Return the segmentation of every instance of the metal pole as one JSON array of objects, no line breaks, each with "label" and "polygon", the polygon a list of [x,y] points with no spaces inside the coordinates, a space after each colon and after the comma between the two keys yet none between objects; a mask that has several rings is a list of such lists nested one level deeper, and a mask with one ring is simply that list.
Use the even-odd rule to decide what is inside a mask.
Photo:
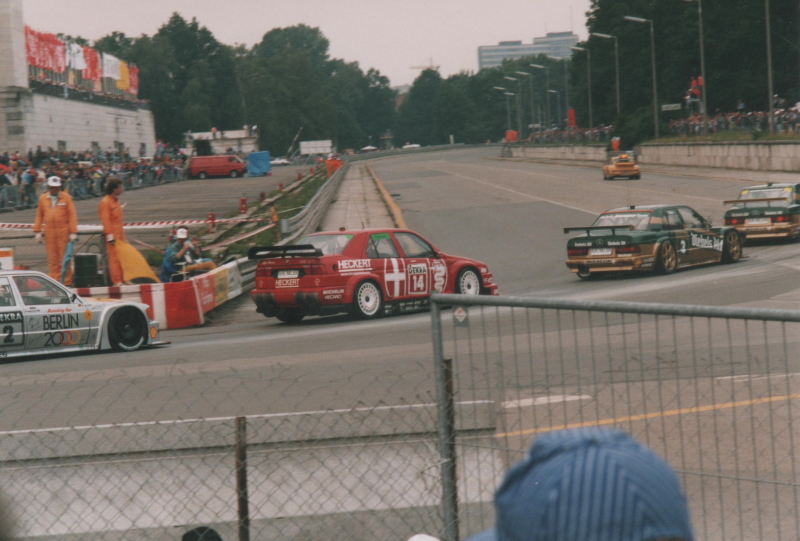
[{"label": "metal pole", "polygon": [[547,100],[546,107],[546,115],[547,129],[550,130],[552,126],[552,123],[550,117],[550,110],[549,91],[550,87],[549,82],[549,68],[545,67],[546,83],[546,90],[547,88],[546,96],[547,94],[546,102]]},{"label": "metal pole", "polygon": [[614,39],[615,55],[616,81],[616,96],[617,118],[617,122],[618,124],[621,114],[620,88],[619,73],[619,56],[618,43],[618,39],[615,35]]},{"label": "metal pole", "polygon": [[774,122],[774,103],[773,80],[772,65],[771,42],[770,13],[769,0],[765,0],[766,26],[767,52],[768,87],[769,95],[769,127],[771,135],[775,133]]},{"label": "metal pole", "polygon": [[534,99],[533,80],[533,76],[531,73],[530,80],[530,89],[531,111],[531,133],[534,133],[534,129],[533,124],[535,123],[534,118]]},{"label": "metal pole", "polygon": [[649,20],[651,33],[651,46],[652,68],[653,94],[654,119],[655,127],[655,138],[658,139],[659,137],[657,94],[656,65],[654,37],[654,25],[652,20]]},{"label": "metal pole", "polygon": [[510,113],[509,94],[507,93],[504,95],[506,96],[507,116],[507,130],[510,131],[511,129],[511,117]]},{"label": "metal pole", "polygon": [[591,57],[590,50],[587,49],[587,69],[588,89],[589,111],[589,129],[591,130],[593,127],[593,120],[592,97],[591,70]]},{"label": "metal pole", "polygon": [[524,129],[522,121],[521,93],[521,82],[522,81],[518,80],[518,91],[515,97],[517,118],[517,123],[519,134],[519,139],[520,141],[524,139]]},{"label": "metal pole", "polygon": [[236,417],[236,438],[235,461],[238,502],[238,537],[239,541],[250,541],[249,528],[250,524],[248,501],[247,476],[246,433],[246,417]]},{"label": "metal pole", "polygon": [[698,6],[699,29],[701,72],[701,76],[703,80],[702,93],[704,116],[703,131],[704,135],[708,133],[708,117],[709,113],[707,103],[707,94],[706,90],[707,84],[705,69],[704,54],[703,29],[702,8],[702,0],[697,0]]},{"label": "metal pole", "polygon": [[459,541],[458,505],[456,471],[454,410],[452,382],[452,362],[445,362],[443,352],[443,338],[441,318],[441,311],[434,295],[430,303],[435,366],[438,419],[439,448],[441,464],[441,473],[443,494],[442,501],[444,524],[445,529],[443,541]]}]

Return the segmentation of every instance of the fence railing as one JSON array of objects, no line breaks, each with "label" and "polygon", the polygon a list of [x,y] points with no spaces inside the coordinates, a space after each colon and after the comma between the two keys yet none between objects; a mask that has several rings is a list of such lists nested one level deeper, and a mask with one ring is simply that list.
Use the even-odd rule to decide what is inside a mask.
[{"label": "fence railing", "polygon": [[[469,503],[476,478],[500,479],[509,466],[521,459],[537,433],[588,426],[614,426],[627,431],[660,454],[679,472],[689,501],[698,540],[796,539],[800,534],[800,459],[795,450],[795,418],[800,419],[800,358],[797,348],[800,312],[789,311],[518,298],[433,295],[432,316],[439,405],[468,401],[492,401],[498,409],[498,429],[489,447],[502,460],[488,460],[454,476],[451,460],[458,464],[474,448],[469,440],[454,443],[444,416],[440,420],[446,539],[454,541],[493,524],[493,509],[490,501],[463,505],[464,493]],[[444,306],[454,306],[453,312],[442,312]]]}]

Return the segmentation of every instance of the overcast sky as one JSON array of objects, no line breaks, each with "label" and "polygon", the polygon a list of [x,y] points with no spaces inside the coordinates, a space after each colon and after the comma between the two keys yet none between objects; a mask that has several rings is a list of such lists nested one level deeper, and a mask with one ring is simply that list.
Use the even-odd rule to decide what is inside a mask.
[{"label": "overcast sky", "polygon": [[330,42],[330,56],[357,62],[364,71],[373,66],[389,77],[393,86],[410,84],[420,71],[410,67],[432,64],[440,66],[440,73],[445,77],[463,70],[477,71],[477,48],[481,45],[496,45],[499,41],[518,40],[528,43],[547,32],[574,31],[582,39],[586,39],[585,16],[591,0],[346,0],[23,0],[25,23],[38,31],[68,34],[94,40],[116,30],[131,36],[152,35],[176,11],[189,21],[194,16],[223,43],[254,45],[270,29],[303,23],[320,29]]}]

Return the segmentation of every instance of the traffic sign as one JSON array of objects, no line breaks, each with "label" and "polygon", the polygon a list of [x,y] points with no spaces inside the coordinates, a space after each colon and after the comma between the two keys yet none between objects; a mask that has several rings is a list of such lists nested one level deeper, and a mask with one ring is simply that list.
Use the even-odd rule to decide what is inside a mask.
[{"label": "traffic sign", "polygon": [[665,104],[661,106],[662,113],[664,111],[672,111],[681,110],[681,105],[682,104],[679,103],[675,104]]}]

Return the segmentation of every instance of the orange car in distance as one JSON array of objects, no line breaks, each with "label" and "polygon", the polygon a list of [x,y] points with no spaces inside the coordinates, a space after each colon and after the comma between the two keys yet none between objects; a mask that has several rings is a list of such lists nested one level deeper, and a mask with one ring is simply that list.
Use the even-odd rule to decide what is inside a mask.
[{"label": "orange car in distance", "polygon": [[618,177],[625,177],[631,179],[640,179],[640,168],[631,154],[623,153],[615,156],[612,156],[607,164],[603,166],[603,176],[604,180],[611,180]]}]

